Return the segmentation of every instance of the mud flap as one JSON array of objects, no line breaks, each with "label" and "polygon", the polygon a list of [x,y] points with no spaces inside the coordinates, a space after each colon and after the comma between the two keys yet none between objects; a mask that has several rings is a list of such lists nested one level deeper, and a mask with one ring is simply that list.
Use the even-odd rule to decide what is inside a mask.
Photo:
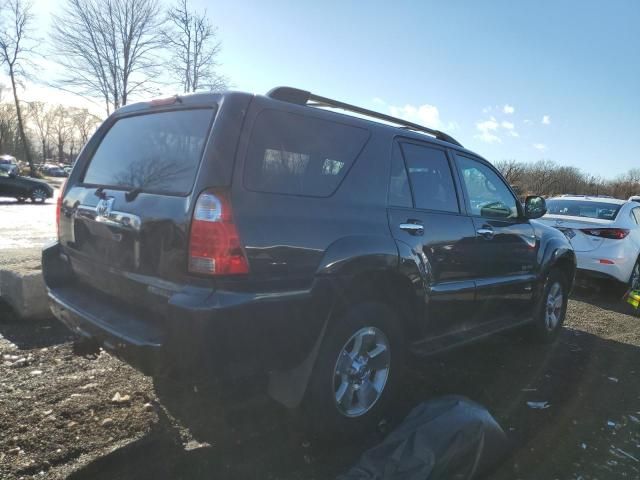
[{"label": "mud flap", "polygon": [[390,478],[397,480],[471,479],[489,473],[505,455],[508,449],[506,434],[485,408],[467,399],[457,396],[448,396],[426,402],[416,407],[403,422],[379,445],[370,449],[363,454],[358,463],[345,474],[338,476],[336,480],[374,480]]},{"label": "mud flap", "polygon": [[321,345],[328,325],[328,320],[325,321],[319,336],[310,352],[301,364],[290,370],[284,371],[273,371],[269,373],[268,382],[268,393],[271,398],[288,408],[297,408],[302,401]]}]

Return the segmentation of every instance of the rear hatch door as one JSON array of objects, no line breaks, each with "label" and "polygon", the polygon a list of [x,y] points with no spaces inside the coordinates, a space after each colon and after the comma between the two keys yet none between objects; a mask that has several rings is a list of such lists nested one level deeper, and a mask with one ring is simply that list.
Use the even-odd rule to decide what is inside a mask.
[{"label": "rear hatch door", "polygon": [[154,295],[169,296],[185,280],[191,197],[216,112],[216,108],[182,108],[148,109],[135,114],[116,118],[101,136],[98,145],[71,179],[64,198],[59,232],[60,242],[71,261],[72,268],[83,284],[136,305],[154,305]]}]

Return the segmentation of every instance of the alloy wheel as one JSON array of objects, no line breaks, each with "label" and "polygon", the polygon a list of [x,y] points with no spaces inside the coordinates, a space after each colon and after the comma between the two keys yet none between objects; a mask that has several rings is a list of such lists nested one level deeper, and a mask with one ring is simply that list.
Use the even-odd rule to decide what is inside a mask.
[{"label": "alloy wheel", "polygon": [[556,281],[550,286],[547,296],[545,314],[545,325],[548,331],[553,331],[560,322],[564,303],[564,296],[561,284]]},{"label": "alloy wheel", "polygon": [[386,335],[380,330],[374,327],[364,327],[357,331],[345,344],[340,352],[335,365],[333,382],[334,388],[334,399],[337,407],[341,414],[348,417],[358,417],[363,415],[371,409],[381,397],[388,379],[390,371],[390,343]]},{"label": "alloy wheel", "polygon": [[47,196],[47,192],[44,189],[38,188],[32,192],[31,197],[32,201],[42,203],[46,200]]},{"label": "alloy wheel", "polygon": [[632,272],[629,283],[631,289],[636,289],[640,288],[640,260],[638,261],[637,261]]}]

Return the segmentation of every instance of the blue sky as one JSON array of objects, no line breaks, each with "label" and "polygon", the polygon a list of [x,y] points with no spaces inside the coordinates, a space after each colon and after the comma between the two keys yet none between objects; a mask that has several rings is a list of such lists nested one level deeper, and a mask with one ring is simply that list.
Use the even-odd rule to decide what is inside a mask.
[{"label": "blue sky", "polygon": [[[582,1],[449,1],[445,2],[371,1],[219,1],[191,0],[195,8],[207,8],[223,40],[222,69],[239,89],[263,94],[275,85],[290,85],[444,129],[469,148],[494,161],[511,158],[526,161],[547,159],[610,178],[633,167],[639,167],[640,87],[640,2],[617,0],[608,2]],[[54,12],[61,1],[36,1],[42,31],[46,31],[49,12]]]}]

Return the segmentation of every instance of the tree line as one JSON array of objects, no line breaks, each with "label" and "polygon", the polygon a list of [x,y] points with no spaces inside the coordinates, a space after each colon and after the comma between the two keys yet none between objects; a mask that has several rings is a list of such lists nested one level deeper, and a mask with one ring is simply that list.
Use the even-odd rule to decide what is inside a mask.
[{"label": "tree line", "polygon": [[562,166],[550,160],[543,160],[533,163],[527,163],[514,160],[504,160],[496,163],[495,165],[505,178],[514,188],[519,195],[524,196],[531,194],[547,196],[562,194],[591,195],[603,195],[626,199],[633,195],[640,195],[640,168],[634,168],[623,174],[613,179],[607,179],[586,173],[575,167],[569,166]]},{"label": "tree line", "polygon": [[[77,108],[36,101],[34,102],[20,102],[29,156],[36,162],[44,162],[48,160],[54,160],[60,163],[72,163],[79,151],[103,120],[85,108]],[[18,158],[27,158],[27,152],[25,152],[18,126],[17,111],[13,103],[2,103],[3,86],[0,86],[0,152],[11,152]]]},{"label": "tree line", "polygon": [[[228,79],[219,73],[217,58],[221,49],[217,31],[206,11],[197,11],[190,7],[188,0],[179,0],[168,6],[157,0],[65,0],[59,14],[52,17],[52,29],[45,47],[49,57],[61,66],[59,78],[54,81],[55,86],[83,96],[102,99],[107,114],[128,103],[134,96],[158,94],[160,87],[178,84],[184,93],[202,90],[222,90],[228,86]],[[37,69],[33,60],[42,54],[41,41],[33,30],[35,18],[29,0],[0,0],[0,65],[9,77],[12,106],[1,104],[0,133],[0,154],[9,148],[29,163],[32,176],[35,172],[33,159],[36,151],[46,158],[51,144],[56,144],[58,158],[77,152],[76,140],[83,137],[85,119],[93,129],[95,124],[88,115],[60,107],[26,105],[20,101],[18,86],[26,79],[32,78]],[[49,115],[57,120],[49,122]],[[38,144],[37,149],[33,144],[35,138]]]}]

